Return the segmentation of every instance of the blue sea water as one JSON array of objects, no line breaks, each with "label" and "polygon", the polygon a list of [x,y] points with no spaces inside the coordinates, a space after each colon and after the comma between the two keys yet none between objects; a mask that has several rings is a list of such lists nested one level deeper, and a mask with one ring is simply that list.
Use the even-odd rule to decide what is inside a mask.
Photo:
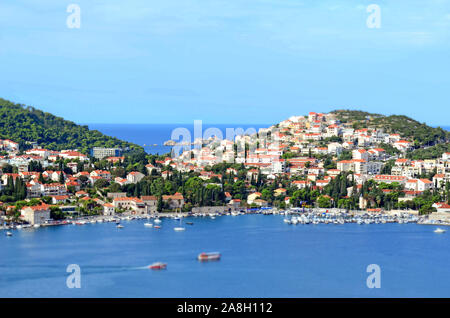
[{"label": "blue sea water", "polygon": [[[143,146],[147,153],[156,154],[164,154],[170,152],[172,147],[163,145],[164,142],[171,139],[172,131],[177,128],[185,128],[189,130],[192,138],[192,143],[194,140],[194,123],[190,124],[88,124],[88,128],[97,130],[107,135],[138,144],[138,145]],[[221,130],[224,140],[226,137],[226,128],[241,128],[245,131],[250,128],[254,128],[257,132],[259,128],[267,128],[271,124],[244,125],[234,124],[217,124],[215,125],[203,123],[202,128],[202,133],[204,133],[207,128],[217,128]],[[157,143],[157,147],[153,145]]]},{"label": "blue sea water", "polygon": [[[291,226],[283,223],[283,216],[244,215],[218,217],[214,220],[207,218],[189,218],[195,225],[185,225],[186,232],[174,232],[173,227],[179,225],[178,221],[164,219],[160,230],[144,227],[144,220],[124,221],[124,229],[117,229],[114,223],[90,224],[82,226],[71,225],[33,229],[15,230],[13,237],[0,236],[1,255],[0,262],[0,297],[450,297],[450,235],[433,233],[434,227],[412,224],[332,225],[328,224]],[[66,269],[69,264],[78,264],[81,269],[81,289],[69,289],[66,285],[67,274]],[[381,289],[369,289],[365,284],[369,275],[366,271],[368,264],[378,264],[381,269]],[[200,263],[195,258],[202,251],[221,251],[222,258],[219,262]],[[167,270],[157,271],[148,270],[145,266],[157,261],[168,262]]]}]

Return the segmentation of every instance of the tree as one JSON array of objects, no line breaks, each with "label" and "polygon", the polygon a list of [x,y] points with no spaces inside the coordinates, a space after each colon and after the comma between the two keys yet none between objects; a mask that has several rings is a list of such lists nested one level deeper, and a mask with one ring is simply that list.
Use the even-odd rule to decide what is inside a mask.
[{"label": "tree", "polygon": [[162,195],[159,195],[158,197],[157,206],[157,210],[158,212],[162,212],[163,208],[163,204]]},{"label": "tree", "polygon": [[320,208],[330,208],[331,206],[331,198],[327,196],[322,196],[324,195],[318,197],[317,201]]}]

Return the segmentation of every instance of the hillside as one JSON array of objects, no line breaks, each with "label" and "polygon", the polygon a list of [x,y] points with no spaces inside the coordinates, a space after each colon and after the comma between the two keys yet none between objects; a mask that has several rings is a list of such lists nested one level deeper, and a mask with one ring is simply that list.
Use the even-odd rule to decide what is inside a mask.
[{"label": "hillside", "polygon": [[414,141],[414,146],[417,148],[421,148],[447,142],[450,140],[450,133],[439,127],[438,128],[434,128],[403,115],[393,115],[387,116],[359,111],[347,110],[338,110],[331,112],[336,114],[337,119],[344,123],[351,122],[354,128],[370,127],[377,128],[383,128],[385,133],[397,133],[406,138]]},{"label": "hillside", "polygon": [[143,151],[143,148],[135,144],[120,140],[117,138],[107,136],[96,130],[91,130],[86,126],[78,125],[72,122],[32,107],[14,103],[4,99],[0,98],[0,138],[5,139],[10,139],[20,143],[23,147],[27,141],[32,142],[36,142],[41,146],[50,150],[77,149],[84,153],[88,153],[90,148],[97,146],[100,147],[117,147],[133,149]]}]

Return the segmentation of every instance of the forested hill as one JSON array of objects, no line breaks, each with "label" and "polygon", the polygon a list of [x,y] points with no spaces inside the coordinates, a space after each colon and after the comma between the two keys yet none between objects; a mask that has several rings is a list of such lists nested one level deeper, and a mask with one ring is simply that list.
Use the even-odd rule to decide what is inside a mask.
[{"label": "forested hill", "polygon": [[107,136],[96,130],[91,130],[86,126],[78,125],[72,122],[34,108],[34,107],[17,104],[4,99],[0,98],[0,138],[5,139],[10,139],[24,146],[26,142],[37,142],[39,146],[52,150],[75,149],[87,154],[92,147],[117,147],[126,148],[143,151],[143,148],[135,144],[120,140],[118,138]]},{"label": "forested hill", "polygon": [[337,110],[333,112],[341,122],[352,122],[355,129],[368,127],[383,128],[385,133],[398,133],[403,137],[413,140],[415,148],[430,146],[447,142],[450,140],[450,132],[447,131],[439,127],[435,128],[432,127],[403,115],[393,115],[387,116],[360,111],[348,110]]}]

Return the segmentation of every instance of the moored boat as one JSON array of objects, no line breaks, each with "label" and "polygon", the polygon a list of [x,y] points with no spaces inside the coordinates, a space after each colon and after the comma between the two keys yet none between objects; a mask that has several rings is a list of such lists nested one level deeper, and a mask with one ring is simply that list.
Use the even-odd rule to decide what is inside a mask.
[{"label": "moored boat", "polygon": [[434,233],[443,233],[447,231],[441,228],[438,228],[434,230]]}]

